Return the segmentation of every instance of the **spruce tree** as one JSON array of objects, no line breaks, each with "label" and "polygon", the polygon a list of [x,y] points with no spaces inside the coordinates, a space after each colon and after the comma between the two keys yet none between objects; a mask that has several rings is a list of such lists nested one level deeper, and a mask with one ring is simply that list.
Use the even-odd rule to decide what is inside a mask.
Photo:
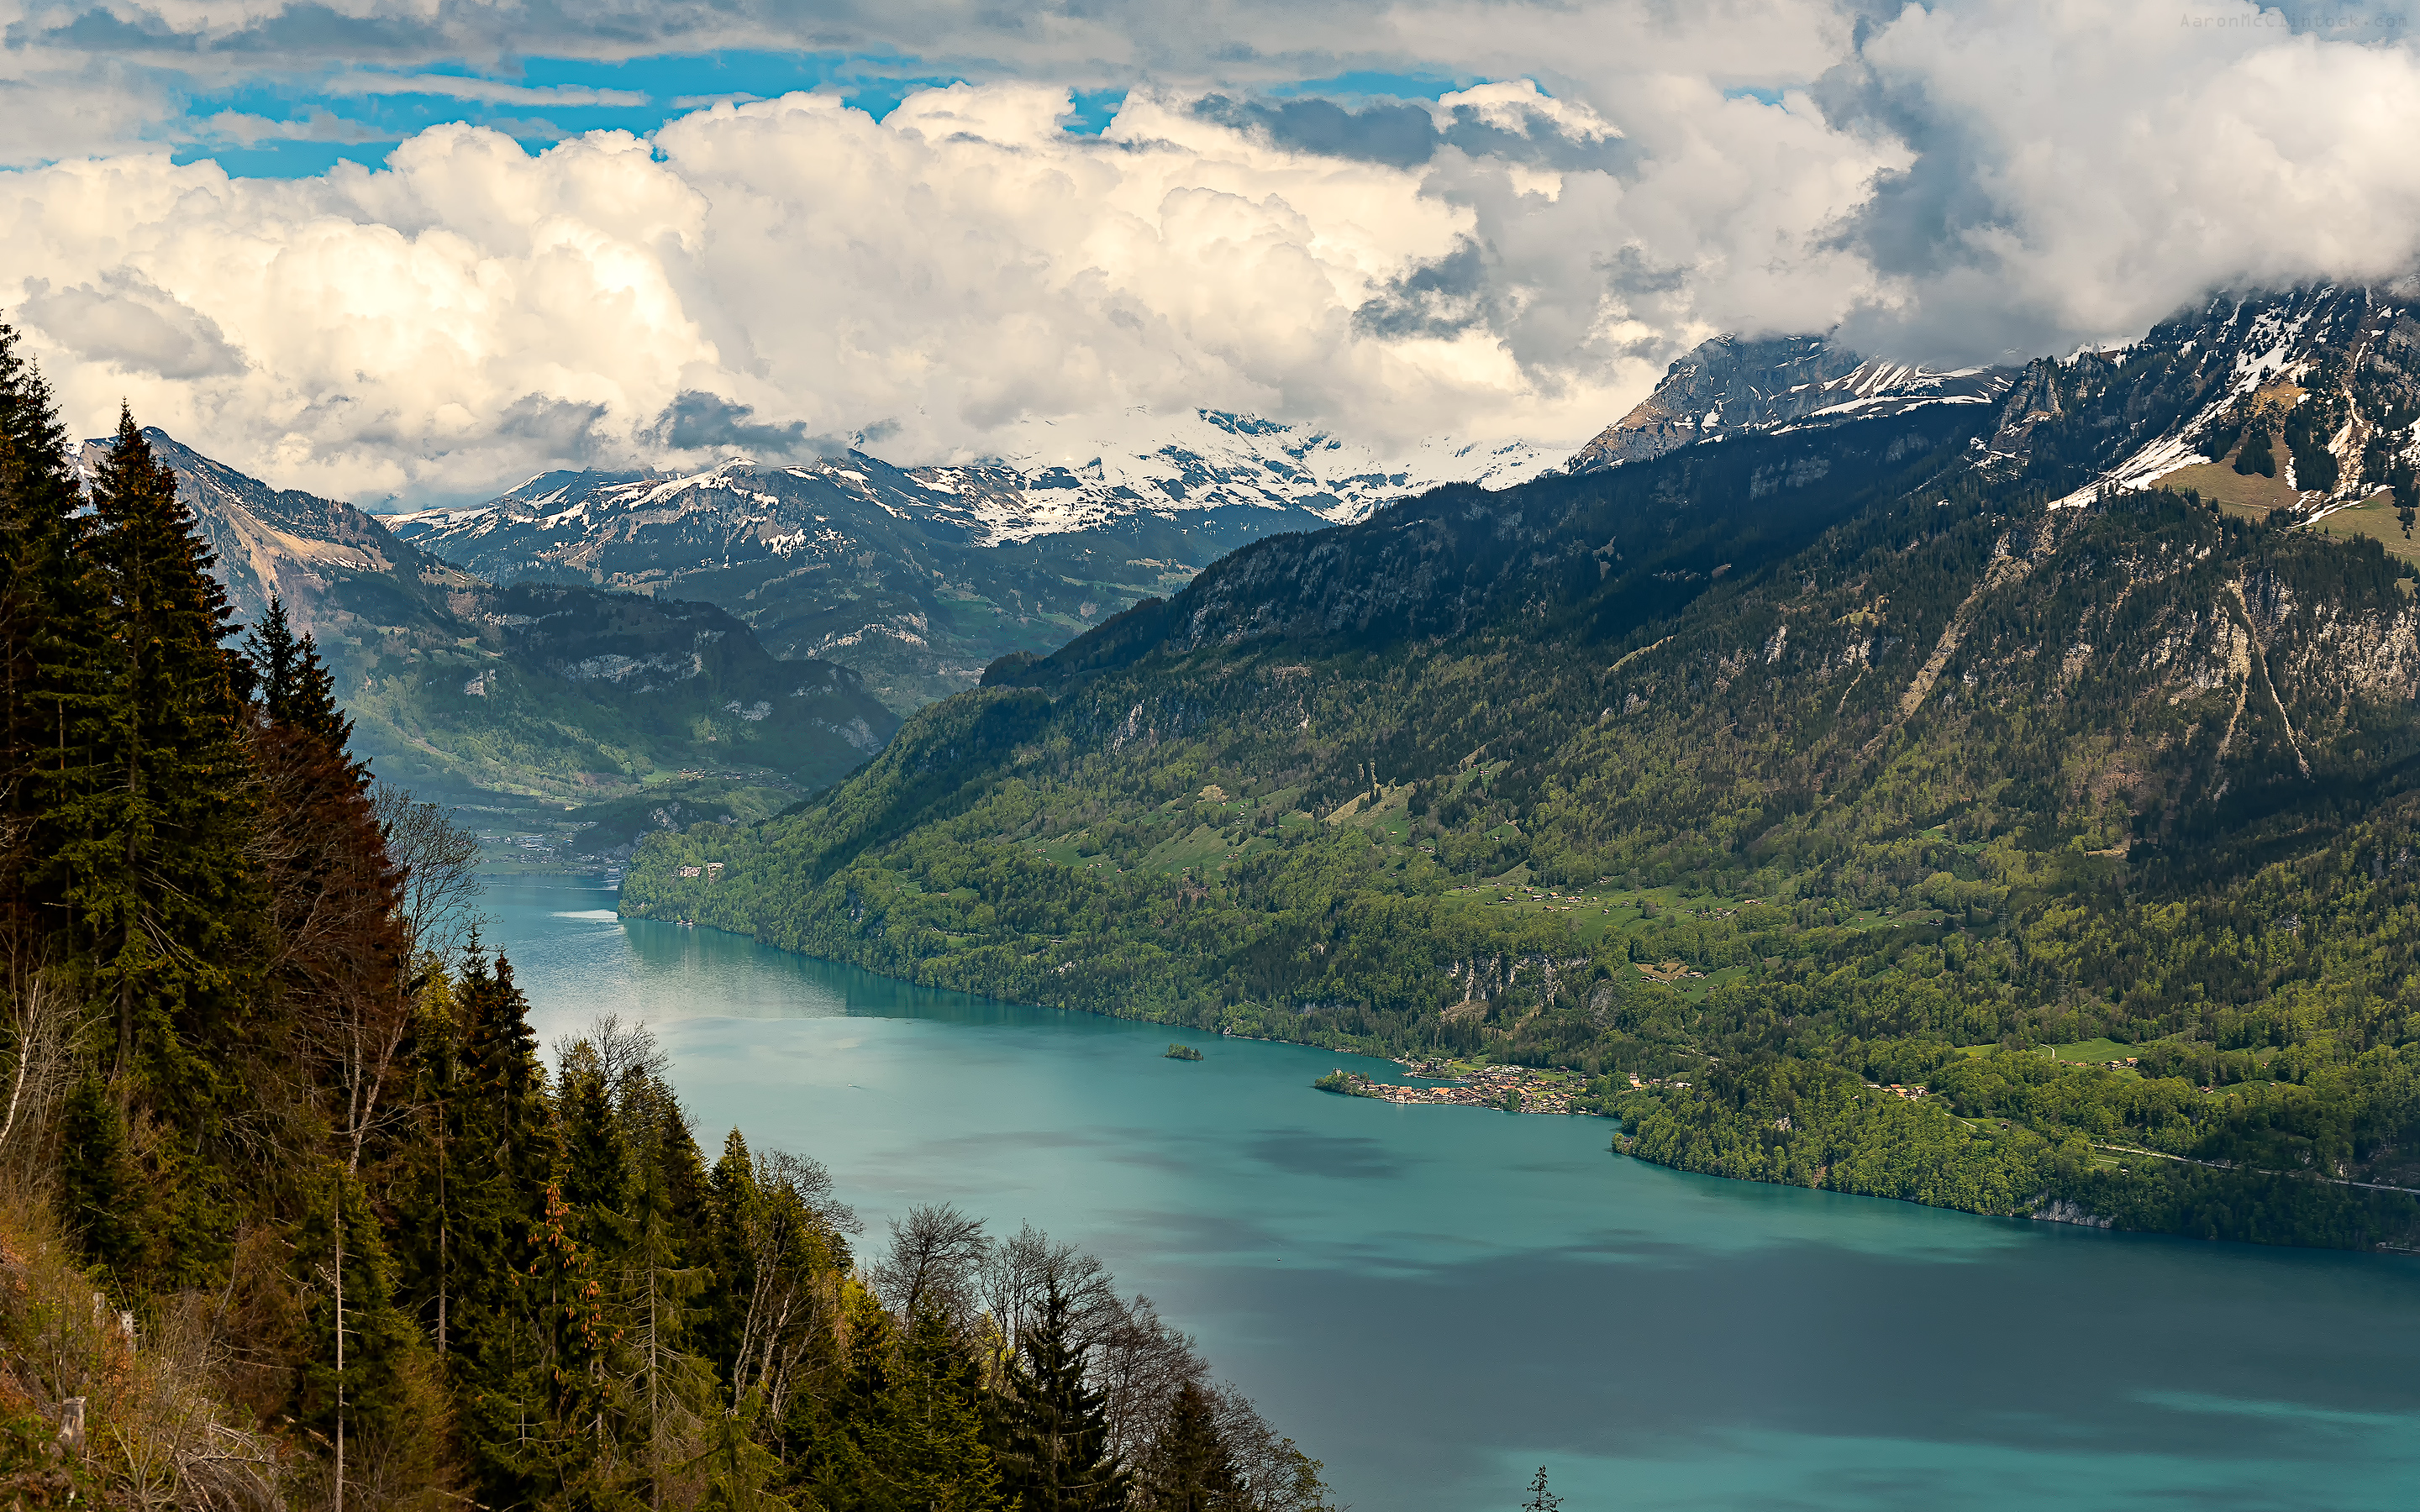
[{"label": "spruce tree", "polygon": [[851,1277],[841,1284],[839,1330],[843,1350],[829,1387],[819,1394],[799,1393],[793,1400],[783,1432],[793,1466],[792,1483],[804,1500],[830,1512],[888,1512],[890,1498],[878,1458],[883,1451],[886,1416],[897,1381],[898,1356],[895,1323],[869,1289]]},{"label": "spruce tree", "polygon": [[1563,1498],[1548,1490],[1547,1470],[1542,1465],[1528,1489],[1530,1497],[1522,1504],[1522,1512],[1559,1512]]},{"label": "spruce tree", "polygon": [[294,1236],[305,1285],[306,1361],[295,1375],[291,1417],[325,1442],[349,1443],[356,1467],[369,1446],[382,1444],[411,1429],[406,1370],[417,1347],[408,1320],[395,1305],[393,1271],[380,1222],[359,1183],[333,1161],[318,1183]]},{"label": "spruce tree", "polygon": [[557,1101],[565,1149],[563,1193],[581,1238],[608,1261],[628,1244],[630,1168],[623,1133],[595,1045],[584,1039],[572,1045],[561,1066]]},{"label": "spruce tree", "polygon": [[260,687],[252,751],[259,791],[254,851],[265,874],[274,945],[271,956],[285,1020],[299,1042],[299,1057],[329,1084],[346,1167],[356,1172],[368,1133],[380,1122],[409,1025],[411,991],[398,873],[392,863],[369,791],[367,770],[347,748],[350,732],[310,636],[295,640],[282,601],[272,598],[268,613],[245,641]]},{"label": "spruce tree", "polygon": [[2273,478],[2278,471],[2269,425],[2263,422],[2255,424],[2248,433],[2233,465],[2233,471],[2242,475],[2259,475]]},{"label": "spruce tree", "polygon": [[659,1488],[668,1469],[675,1425],[705,1409],[701,1392],[711,1377],[705,1359],[692,1350],[691,1335],[709,1315],[705,1304],[712,1272],[691,1261],[691,1250],[710,1235],[709,1181],[684,1113],[672,1088],[651,1075],[640,1075],[625,1095],[626,1137],[634,1159],[623,1305],[628,1319],[627,1335],[637,1370],[630,1404],[645,1433],[644,1463],[650,1482]]},{"label": "spruce tree", "polygon": [[545,1289],[529,1282],[542,1269],[558,1142],[525,1002],[503,957],[490,964],[474,952],[459,986],[460,1041],[438,1113],[442,1197],[434,1215],[444,1232],[441,1303],[446,1317],[446,1365],[480,1501],[494,1505],[520,1505],[543,1492],[556,1461],[544,1437],[552,1396],[548,1343],[555,1320],[545,1316]]},{"label": "spruce tree", "polygon": [[698,1335],[700,1346],[728,1380],[739,1381],[744,1369],[739,1357],[747,1329],[749,1301],[758,1283],[754,1239],[763,1218],[763,1197],[755,1180],[754,1164],[741,1131],[735,1127],[727,1135],[722,1151],[710,1172],[708,1197],[710,1212],[703,1257],[714,1275],[705,1299]]},{"label": "spruce tree", "polygon": [[1001,1504],[996,1465],[982,1438],[980,1373],[975,1363],[938,1307],[927,1305],[910,1321],[901,1343],[897,1369],[872,1432],[874,1458],[892,1505],[939,1512],[985,1512]]},{"label": "spruce tree", "polygon": [[223,1123],[250,1089],[240,1071],[254,1044],[253,986],[262,895],[250,856],[251,770],[246,749],[248,669],[221,643],[233,630],[225,594],[209,571],[214,560],[132,416],[123,412],[115,445],[93,471],[93,523],[85,554],[104,600],[101,687],[65,738],[92,748],[94,782],[63,795],[55,880],[86,989],[105,1026],[99,1048],[120,1106],[159,1130],[144,1153],[153,1171],[147,1201],[160,1210],[148,1226],[176,1237],[161,1248],[164,1281],[200,1282],[223,1263],[237,1196],[215,1175]]},{"label": "spruce tree", "polygon": [[706,1471],[708,1480],[699,1504],[699,1512],[797,1512],[797,1504],[779,1495],[770,1489],[784,1473],[783,1462],[758,1441],[757,1428],[765,1408],[762,1396],[752,1393],[746,1395],[727,1412],[718,1414],[710,1427],[707,1449],[682,1469]]},{"label": "spruce tree", "polygon": [[336,700],[333,674],[318,654],[315,637],[307,631],[297,640],[281,596],[273,595],[264,620],[247,636],[246,648],[257,674],[262,706],[270,723],[305,734],[332,752],[346,753],[353,727]]},{"label": "spruce tree", "polygon": [[1152,1449],[1144,1479],[1154,1512],[1241,1512],[1249,1504],[1230,1448],[1218,1428],[1215,1400],[1197,1383],[1189,1380],[1181,1384]]},{"label": "spruce tree", "polygon": [[97,1266],[113,1280],[147,1273],[151,1234],[144,1223],[148,1214],[143,1177],[132,1152],[124,1114],[98,1069],[87,1069],[70,1088],[62,1108],[59,1134],[59,1213]]},{"label": "spruce tree", "polygon": [[991,1434],[1007,1504],[1022,1512],[1117,1512],[1125,1506],[1131,1479],[1109,1447],[1106,1396],[1087,1381],[1087,1352],[1073,1341],[1070,1301],[1054,1281],[1047,1287],[1040,1312],[1021,1340]]},{"label": "spruce tree", "polygon": [[101,669],[100,620],[82,556],[88,520],[48,389],[32,363],[19,356],[15,331],[0,323],[0,924],[31,943],[66,927],[57,858],[68,838],[58,825],[67,795],[93,785],[90,717]]}]

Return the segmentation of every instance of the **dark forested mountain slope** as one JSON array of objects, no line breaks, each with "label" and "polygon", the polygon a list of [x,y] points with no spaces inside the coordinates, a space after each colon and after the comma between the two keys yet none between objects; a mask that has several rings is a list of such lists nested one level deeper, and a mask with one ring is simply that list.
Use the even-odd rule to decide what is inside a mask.
[{"label": "dark forested mountain slope", "polygon": [[[1638,1152],[1683,1166],[2004,1211],[2034,1210],[2183,1231],[2313,1242],[2410,1242],[2415,1167],[2420,982],[2412,957],[2420,636],[2408,571],[2377,547],[2223,514],[2191,494],[2081,489],[2215,398],[2167,370],[2086,359],[2039,368],[2005,407],[1927,406],[1882,419],[1748,436],[1495,494],[1444,488],[1347,528],[1259,543],[1046,657],[1004,659],[977,690],[921,713],[863,773],[799,810],[748,830],[662,837],[643,853],[623,896],[627,913],[699,920],[920,980],[1067,1006],[1401,1053],[1472,1055],[1584,1070]],[[2080,1069],[2035,1049],[2111,1038],[2134,1046],[2135,1067]],[[1911,1100],[1869,1083],[1933,1084]]]},{"label": "dark forested mountain slope", "polygon": [[[897,719],[848,669],[824,661],[777,661],[740,621],[714,606],[566,584],[492,585],[394,537],[380,521],[345,503],[270,486],[202,455],[155,429],[144,432],[215,554],[214,566],[240,623],[257,622],[273,596],[286,603],[298,630],[312,633],[336,677],[336,692],[356,722],[356,745],[392,780],[458,795],[465,788],[543,796],[609,796],[660,774],[737,768],[818,787],[858,764],[896,728]],[[111,450],[106,440],[79,447],[79,465],[88,474]]]}]

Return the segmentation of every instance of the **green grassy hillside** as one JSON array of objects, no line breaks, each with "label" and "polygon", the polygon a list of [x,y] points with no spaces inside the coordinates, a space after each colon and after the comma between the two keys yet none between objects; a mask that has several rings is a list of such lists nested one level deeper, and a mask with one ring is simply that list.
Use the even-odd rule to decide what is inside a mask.
[{"label": "green grassy hillside", "polygon": [[[1749,440],[1496,495],[1445,489],[1352,528],[1249,547],[1168,603],[1146,603],[1050,656],[997,665],[983,689],[923,711],[864,773],[770,824],[657,838],[633,865],[625,912],[700,921],[914,980],[1063,1006],[1388,1053],[1448,1054],[1580,1070],[1634,1153],[1699,1171],[2178,1231],[2326,1244],[2412,1242],[2412,1141],[2420,1132],[2420,979],[2413,976],[2420,629],[2397,564],[2377,548],[2232,519],[2189,495],[2126,495],[2083,510],[2047,507],[2066,480],[1962,465],[1972,432],[1942,418]],[[2137,1048],[2137,1069],[2064,1063],[2035,1049],[2103,1038]]]}]

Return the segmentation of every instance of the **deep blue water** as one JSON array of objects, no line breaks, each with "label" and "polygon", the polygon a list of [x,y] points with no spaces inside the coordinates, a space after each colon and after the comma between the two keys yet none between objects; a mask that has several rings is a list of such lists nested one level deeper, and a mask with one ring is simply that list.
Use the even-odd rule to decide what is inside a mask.
[{"label": "deep blue water", "polygon": [[2420,1262],[2141,1238],[1677,1174],[1608,1154],[1607,1122],[1335,1098],[1307,1085],[1340,1063],[1391,1077],[1392,1066],[1306,1048],[1189,1036],[1207,1059],[1165,1060],[1168,1028],[929,992],[713,932],[614,918],[613,894],[560,878],[503,882],[487,898],[491,940],[512,958],[548,1043],[608,1012],[655,1029],[710,1155],[727,1129],[824,1161],[878,1243],[883,1220],[917,1201],[951,1199],[1008,1233],[1026,1220],[1094,1251],[1181,1326],[1310,1453],[1359,1512],[1509,1512],[1542,1462],[1570,1512],[1658,1509],[2408,1508],[2420,1504]]}]

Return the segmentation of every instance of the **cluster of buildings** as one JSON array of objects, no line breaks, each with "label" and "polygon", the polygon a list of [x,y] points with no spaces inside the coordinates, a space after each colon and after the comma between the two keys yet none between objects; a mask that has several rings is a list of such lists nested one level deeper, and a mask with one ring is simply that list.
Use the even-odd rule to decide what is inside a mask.
[{"label": "cluster of buildings", "polygon": [[[1485,1107],[1529,1113],[1589,1114],[1596,1110],[1580,1103],[1585,1084],[1570,1077],[1520,1067],[1488,1067],[1462,1074],[1452,1084],[1420,1087],[1393,1086],[1345,1072],[1355,1094],[1406,1104],[1446,1104]],[[1406,1065],[1411,1075],[1435,1079],[1451,1073],[1431,1062]]]}]

